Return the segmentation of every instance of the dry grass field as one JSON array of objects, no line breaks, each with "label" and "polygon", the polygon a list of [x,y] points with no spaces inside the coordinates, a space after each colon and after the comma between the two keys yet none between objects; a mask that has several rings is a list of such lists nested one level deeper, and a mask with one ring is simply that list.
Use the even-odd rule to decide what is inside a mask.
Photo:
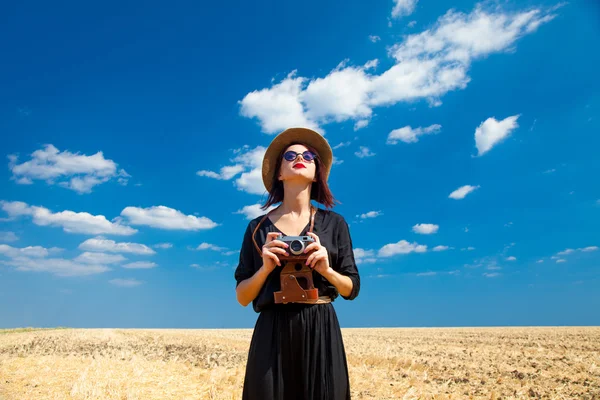
[{"label": "dry grass field", "polygon": [[[565,399],[600,399],[600,328],[585,327],[553,328],[455,328],[391,329],[343,329],[349,364],[353,399],[520,399],[524,398]],[[118,329],[59,329],[55,330],[0,330],[0,400],[62,399],[240,399],[245,362],[252,330],[140,330]]]}]

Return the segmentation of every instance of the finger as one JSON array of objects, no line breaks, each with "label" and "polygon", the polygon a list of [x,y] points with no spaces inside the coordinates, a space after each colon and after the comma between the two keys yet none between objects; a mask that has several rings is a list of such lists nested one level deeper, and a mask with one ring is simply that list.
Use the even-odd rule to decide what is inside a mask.
[{"label": "finger", "polygon": [[311,263],[311,268],[314,268],[318,262],[324,259],[324,255],[320,254],[317,254],[314,258]]},{"label": "finger", "polygon": [[281,235],[277,232],[269,232],[268,234],[267,232],[266,242],[270,242],[274,240]]},{"label": "finger", "polygon": [[308,235],[314,239],[315,239],[316,243],[320,244],[320,240],[318,236],[312,232],[307,232],[307,236]]},{"label": "finger", "polygon": [[307,259],[305,263],[305,265],[309,265],[311,262],[314,256],[314,253],[310,255]]},{"label": "finger", "polygon": [[320,245],[317,243],[312,243],[305,247],[304,253],[308,253],[309,251],[316,250],[320,248]]},{"label": "finger", "polygon": [[268,250],[267,250],[262,254],[273,260],[276,264],[280,266],[280,261],[279,259],[275,254]]},{"label": "finger", "polygon": [[319,254],[319,252],[314,252],[307,258],[306,265],[312,264],[311,263],[313,262],[314,258],[318,256]]},{"label": "finger", "polygon": [[270,247],[273,246],[285,247],[286,248],[290,246],[286,243],[280,240],[272,240],[272,241],[268,243]]},{"label": "finger", "polygon": [[289,255],[287,251],[284,249],[276,247],[272,247],[274,248],[270,248],[267,250],[273,253],[281,254],[287,256]]}]

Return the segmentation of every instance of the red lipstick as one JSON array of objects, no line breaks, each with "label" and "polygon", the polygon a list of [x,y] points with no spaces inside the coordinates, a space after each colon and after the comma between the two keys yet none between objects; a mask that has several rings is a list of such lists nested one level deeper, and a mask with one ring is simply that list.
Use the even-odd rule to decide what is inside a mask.
[{"label": "red lipstick", "polygon": [[292,167],[296,169],[299,168],[306,168],[306,166],[305,165],[301,163],[298,163],[296,164]]}]

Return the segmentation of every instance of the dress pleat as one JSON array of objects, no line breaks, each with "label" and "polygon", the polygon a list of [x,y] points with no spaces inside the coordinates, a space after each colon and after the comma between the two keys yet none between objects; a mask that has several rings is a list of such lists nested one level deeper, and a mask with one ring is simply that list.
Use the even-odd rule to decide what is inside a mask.
[{"label": "dress pleat", "polygon": [[243,400],[350,400],[348,369],[341,331],[335,310],[332,303],[325,304],[281,304],[262,311],[257,319],[249,350],[244,383]]}]

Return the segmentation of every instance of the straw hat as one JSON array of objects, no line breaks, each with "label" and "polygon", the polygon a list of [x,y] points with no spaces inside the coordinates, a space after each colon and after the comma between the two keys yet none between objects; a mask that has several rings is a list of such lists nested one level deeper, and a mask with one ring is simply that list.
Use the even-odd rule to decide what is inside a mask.
[{"label": "straw hat", "polygon": [[264,156],[262,166],[262,178],[266,189],[270,193],[273,176],[276,172],[277,159],[285,148],[294,143],[300,143],[315,149],[318,154],[320,167],[324,169],[326,179],[329,177],[333,156],[331,147],[322,135],[310,129],[297,127],[287,129],[276,136],[267,149]]}]

